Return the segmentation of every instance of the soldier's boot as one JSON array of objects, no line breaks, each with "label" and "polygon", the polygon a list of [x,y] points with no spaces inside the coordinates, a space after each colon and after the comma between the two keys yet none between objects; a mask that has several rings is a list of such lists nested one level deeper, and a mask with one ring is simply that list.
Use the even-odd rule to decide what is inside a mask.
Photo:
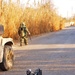
[{"label": "soldier's boot", "polygon": [[21,42],[20,45],[21,46],[22,46]]},{"label": "soldier's boot", "polygon": [[22,46],[22,37],[20,40],[20,46]]},{"label": "soldier's boot", "polygon": [[28,42],[26,37],[24,40],[25,45],[28,45]]},{"label": "soldier's boot", "polygon": [[25,43],[25,45],[28,45],[28,43]]},{"label": "soldier's boot", "polygon": [[28,45],[27,39],[24,43],[26,44],[24,45]]}]

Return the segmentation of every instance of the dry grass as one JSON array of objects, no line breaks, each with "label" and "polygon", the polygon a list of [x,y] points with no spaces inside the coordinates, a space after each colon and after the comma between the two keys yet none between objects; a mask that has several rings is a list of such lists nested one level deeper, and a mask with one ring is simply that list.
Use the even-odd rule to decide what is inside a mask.
[{"label": "dry grass", "polygon": [[5,37],[12,37],[13,39],[17,39],[18,35],[17,30],[18,32],[18,28],[21,22],[24,21],[29,29],[29,30],[32,36],[33,35],[37,35],[43,33],[54,31],[60,30],[60,25],[62,30],[63,24],[63,23],[64,22],[60,21],[60,17],[55,13],[55,11],[49,3],[46,4],[41,6],[36,9],[32,8],[27,8],[23,9],[19,6],[15,4],[9,3],[11,4],[5,4],[7,3],[4,4],[2,9],[0,9],[0,14],[1,12],[0,17],[1,15],[0,20],[0,24],[3,24],[5,29],[5,31],[3,35]]}]

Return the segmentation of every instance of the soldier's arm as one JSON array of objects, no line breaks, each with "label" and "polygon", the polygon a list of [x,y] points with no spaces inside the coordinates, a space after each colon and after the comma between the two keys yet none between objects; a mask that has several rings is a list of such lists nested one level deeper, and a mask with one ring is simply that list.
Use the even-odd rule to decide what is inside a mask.
[{"label": "soldier's arm", "polygon": [[30,34],[30,33],[27,27],[26,29],[29,36]]}]

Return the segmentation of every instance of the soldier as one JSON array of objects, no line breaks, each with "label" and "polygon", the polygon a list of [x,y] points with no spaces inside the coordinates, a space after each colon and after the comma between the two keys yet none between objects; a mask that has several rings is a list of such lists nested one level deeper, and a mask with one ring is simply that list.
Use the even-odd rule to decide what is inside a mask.
[{"label": "soldier", "polygon": [[25,45],[28,45],[27,34],[30,35],[30,33],[24,22],[22,24],[21,22],[19,29],[18,28],[18,33],[20,37],[20,46],[22,46],[22,44],[24,41]]}]

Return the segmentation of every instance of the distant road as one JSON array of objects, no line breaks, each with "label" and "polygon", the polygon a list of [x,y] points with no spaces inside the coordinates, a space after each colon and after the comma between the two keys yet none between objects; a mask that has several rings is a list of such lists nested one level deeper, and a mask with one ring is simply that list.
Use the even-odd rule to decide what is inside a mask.
[{"label": "distant road", "polygon": [[26,70],[30,68],[33,70],[31,71],[33,71],[38,68],[42,69],[43,74],[41,75],[75,75],[75,27],[69,27],[67,28],[66,28],[60,31],[48,33],[43,35],[41,35],[37,37],[33,37],[32,40],[29,40],[29,45],[20,47],[19,44],[19,43],[14,46],[13,49],[14,47],[15,59],[14,66],[10,71],[4,72],[0,71],[0,75],[26,75]]}]

